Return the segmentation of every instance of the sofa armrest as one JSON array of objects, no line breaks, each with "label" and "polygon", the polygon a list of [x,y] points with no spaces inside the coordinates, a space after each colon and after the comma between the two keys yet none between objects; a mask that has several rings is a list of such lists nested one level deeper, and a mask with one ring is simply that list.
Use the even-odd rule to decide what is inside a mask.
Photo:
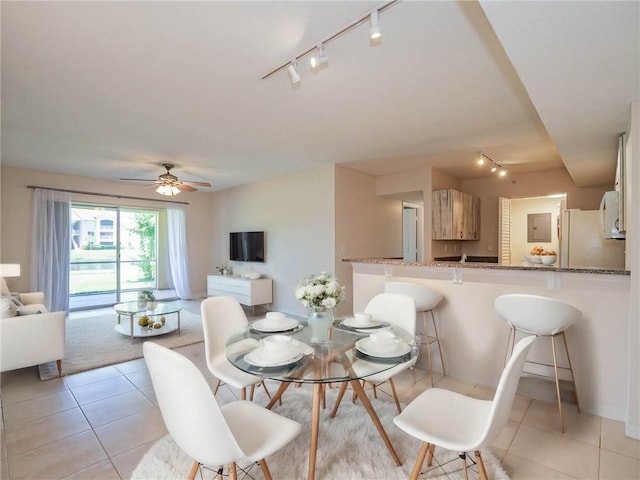
[{"label": "sofa armrest", "polygon": [[0,371],[6,371],[60,360],[64,357],[66,312],[61,311],[4,318],[0,319]]},{"label": "sofa armrest", "polygon": [[44,292],[31,292],[29,293],[20,293],[20,297],[22,305],[40,304],[44,304]]}]

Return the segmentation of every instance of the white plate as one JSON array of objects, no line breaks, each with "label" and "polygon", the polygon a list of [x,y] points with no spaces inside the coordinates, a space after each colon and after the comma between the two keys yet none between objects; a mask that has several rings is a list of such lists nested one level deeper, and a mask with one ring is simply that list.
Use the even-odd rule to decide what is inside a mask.
[{"label": "white plate", "polygon": [[265,367],[272,367],[281,366],[293,363],[301,359],[304,354],[298,349],[275,356],[273,352],[268,352],[263,346],[246,354],[244,358],[247,363],[254,366]]},{"label": "white plate", "polygon": [[353,328],[371,328],[379,326],[383,323],[378,320],[372,319],[367,322],[363,322],[359,321],[354,318],[345,318],[342,322],[345,326]]},{"label": "white plate", "polygon": [[293,329],[299,325],[298,320],[289,318],[282,320],[262,319],[251,323],[251,328],[258,331],[265,332],[281,332]]},{"label": "white plate", "polygon": [[355,345],[357,349],[363,353],[370,356],[386,358],[397,357],[407,354],[411,351],[411,346],[407,343],[403,341],[397,344],[393,350],[380,352],[373,341],[369,337],[358,340]]}]

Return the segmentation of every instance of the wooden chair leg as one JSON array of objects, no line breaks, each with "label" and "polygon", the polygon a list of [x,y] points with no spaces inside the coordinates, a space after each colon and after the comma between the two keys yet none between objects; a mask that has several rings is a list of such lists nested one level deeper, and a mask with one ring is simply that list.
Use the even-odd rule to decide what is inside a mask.
[{"label": "wooden chair leg", "polygon": [[241,391],[241,398],[242,400],[246,400],[247,392],[246,393],[246,388],[242,388]]},{"label": "wooden chair leg", "polygon": [[466,453],[464,452],[462,452],[459,456],[462,461],[463,467],[464,476],[465,480],[469,480],[468,478],[468,474],[466,458]]},{"label": "wooden chair leg", "polygon": [[476,450],[475,455],[478,467],[480,478],[482,480],[488,480],[487,472],[486,471],[481,454],[480,450]]},{"label": "wooden chair leg", "polygon": [[250,388],[250,393],[249,398],[252,402],[253,401],[255,390],[255,384],[252,384]]},{"label": "wooden chair leg", "polygon": [[432,466],[434,455],[435,448],[435,444],[431,444],[429,449],[429,453],[427,459],[427,466]]},{"label": "wooden chair leg", "polygon": [[60,359],[56,360],[57,369],[58,373],[58,377],[62,377],[62,361],[63,360]]},{"label": "wooden chair leg", "polygon": [[190,480],[194,480],[199,468],[199,463],[198,461],[194,461],[188,478]]},{"label": "wooden chair leg", "polygon": [[262,470],[265,480],[272,480],[272,478],[268,467],[266,461],[263,459],[258,462]]},{"label": "wooden chair leg", "polygon": [[401,414],[401,408],[398,396],[395,387],[394,383],[392,378],[389,378],[388,381],[390,385],[395,403],[399,414],[400,412]]},{"label": "wooden chair leg", "polygon": [[237,480],[237,475],[236,464],[237,463],[233,462],[229,464],[228,478],[231,480]]},{"label": "wooden chair leg", "polygon": [[218,380],[216,386],[214,390],[214,397],[217,394],[218,390],[221,385],[221,380]]},{"label": "wooden chair leg", "polygon": [[417,480],[421,470],[424,459],[430,447],[429,443],[424,442],[419,453],[417,459],[410,476],[410,480]]}]

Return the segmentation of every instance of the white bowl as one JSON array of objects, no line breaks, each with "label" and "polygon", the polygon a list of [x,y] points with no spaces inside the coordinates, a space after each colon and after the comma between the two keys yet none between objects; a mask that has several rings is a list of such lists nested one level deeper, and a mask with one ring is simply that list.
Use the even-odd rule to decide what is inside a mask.
[{"label": "white bowl", "polygon": [[376,350],[382,353],[390,352],[396,349],[398,345],[401,341],[401,338],[397,337],[392,331],[388,330],[384,330],[370,334],[370,339]]},{"label": "white bowl", "polygon": [[271,335],[263,339],[263,344],[267,350],[275,350],[288,349],[293,347],[292,341],[291,337],[284,335]]},{"label": "white bowl", "polygon": [[557,258],[557,256],[555,255],[544,255],[542,256],[541,257],[541,262],[546,265],[550,265],[555,263]]},{"label": "white bowl", "polygon": [[362,324],[366,324],[370,323],[371,319],[371,314],[360,312],[356,313],[354,313],[354,322],[357,323]]},{"label": "white bowl", "polygon": [[262,274],[258,272],[254,271],[250,271],[244,275],[245,278],[250,279],[257,279],[261,278]]},{"label": "white bowl", "polygon": [[281,312],[274,311],[270,312],[267,312],[265,318],[269,320],[270,322],[273,321],[278,321],[286,319],[286,315]]},{"label": "white bowl", "polygon": [[526,257],[528,262],[533,263],[542,263],[542,259],[541,261],[542,256],[538,255],[527,255]]}]

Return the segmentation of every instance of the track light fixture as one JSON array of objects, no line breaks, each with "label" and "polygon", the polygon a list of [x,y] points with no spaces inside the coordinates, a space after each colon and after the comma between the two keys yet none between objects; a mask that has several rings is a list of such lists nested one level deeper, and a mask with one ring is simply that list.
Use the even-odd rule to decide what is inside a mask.
[{"label": "track light fixture", "polygon": [[370,34],[369,32],[370,39],[374,40],[379,38],[382,36],[380,24],[379,13],[377,9],[371,12],[370,17]]},{"label": "track light fixture", "polygon": [[505,177],[508,173],[506,169],[500,164],[492,159],[482,152],[480,152],[480,155],[477,161],[478,166],[483,166],[487,163],[485,157],[490,163],[490,171],[500,177]]},{"label": "track light fixture", "polygon": [[296,69],[297,63],[295,60],[292,60],[287,68],[292,84],[296,84],[300,82],[301,78]]},{"label": "track light fixture", "polygon": [[293,60],[287,61],[272,69],[260,78],[264,80],[283,70],[287,70],[294,84],[300,82],[300,77],[296,69],[297,61],[315,52],[310,61],[311,68],[316,68],[320,65],[328,62],[327,58],[324,54],[324,49],[327,44],[359,26],[370,21],[370,28],[369,35],[371,39],[377,39],[381,37],[380,20],[380,14],[400,2],[402,0],[392,0],[377,8],[362,15],[332,34],[326,37],[312,46],[298,53]]},{"label": "track light fixture", "polygon": [[310,65],[313,70],[323,64],[328,64],[328,59],[325,54],[324,45],[323,43],[319,43],[316,48],[317,52],[311,57],[310,61]]}]

